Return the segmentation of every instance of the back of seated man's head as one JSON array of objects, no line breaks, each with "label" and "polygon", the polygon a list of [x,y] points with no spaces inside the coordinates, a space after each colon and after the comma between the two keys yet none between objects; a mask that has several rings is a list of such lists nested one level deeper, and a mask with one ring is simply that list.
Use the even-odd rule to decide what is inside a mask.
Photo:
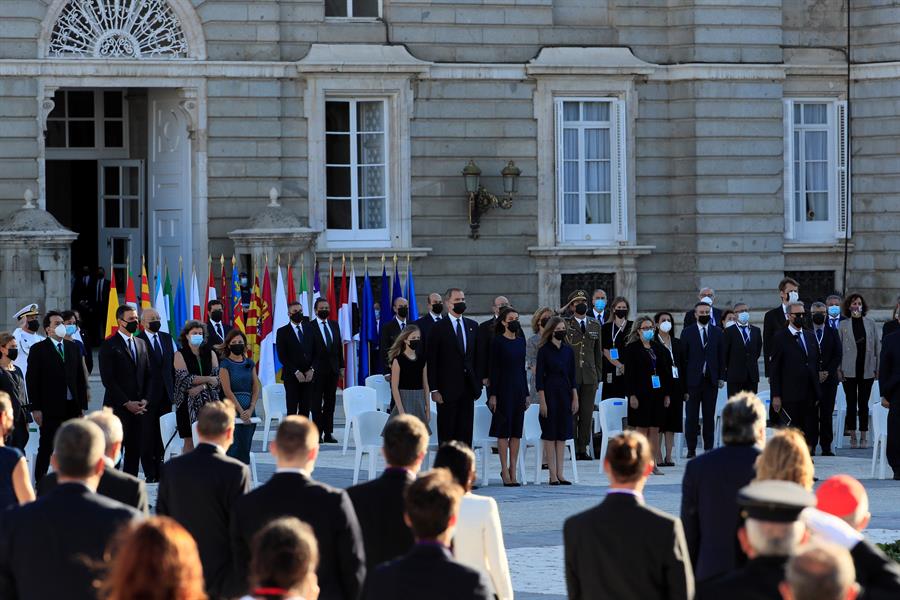
[{"label": "back of seated man's head", "polygon": [[649,442],[645,436],[637,432],[627,431],[611,438],[608,443],[605,459],[610,474],[617,484],[629,484],[638,482],[647,476],[652,468]]},{"label": "back of seated man's head", "polygon": [[60,477],[71,479],[85,480],[97,474],[97,464],[103,459],[105,448],[105,440],[103,432],[96,424],[84,419],[72,419],[62,424],[55,435],[54,442],[53,464]]},{"label": "back of seated man's head", "polygon": [[765,442],[766,415],[764,405],[757,395],[751,392],[743,391],[736,394],[730,398],[723,409],[722,418],[722,437],[724,445],[751,445]]},{"label": "back of seated man's head", "polygon": [[280,423],[272,446],[275,451],[279,464],[294,462],[307,463],[310,459],[310,453],[319,448],[319,431],[315,424],[307,418],[299,415],[289,415]]},{"label": "back of seated man's head", "polygon": [[856,574],[853,561],[848,551],[838,546],[816,545],[805,548],[787,561],[785,580],[779,587],[784,600],[853,600],[860,590],[855,582]]},{"label": "back of seated man's head", "polygon": [[206,404],[202,407],[199,413],[197,423],[197,431],[198,435],[202,440],[219,443],[226,439],[230,439],[234,426],[234,411],[225,403],[221,401],[214,401]]},{"label": "back of seated man's head", "polygon": [[315,572],[319,562],[319,553],[317,540],[311,527],[295,517],[281,517],[270,522],[254,536],[252,543],[252,556],[250,566],[250,582],[257,588],[275,588],[285,590],[292,596],[297,595],[307,598],[314,597],[310,589],[316,587],[317,581]]},{"label": "back of seated man's head", "polygon": [[123,441],[124,437],[123,427],[121,421],[112,411],[109,407],[105,407],[100,410],[93,412],[86,416],[86,420],[90,421],[98,426],[104,434],[105,444],[105,452],[109,452],[114,446],[114,445]]},{"label": "back of seated man's head", "polygon": [[429,439],[428,431],[420,419],[412,415],[404,414],[390,419],[384,429],[383,434],[383,452],[388,466],[405,468],[417,471],[426,452]]},{"label": "back of seated man's head", "polygon": [[441,468],[437,468],[423,475],[407,487],[404,496],[404,504],[407,521],[417,540],[432,540],[440,538],[455,524],[460,502],[463,495],[463,489],[456,483],[448,470]]}]

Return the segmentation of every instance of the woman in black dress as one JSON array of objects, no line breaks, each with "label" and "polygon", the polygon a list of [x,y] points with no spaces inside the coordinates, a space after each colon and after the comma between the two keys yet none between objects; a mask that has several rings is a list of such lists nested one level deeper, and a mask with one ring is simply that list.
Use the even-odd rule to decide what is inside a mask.
[{"label": "woman in black dress", "polygon": [[602,377],[602,399],[625,397],[624,383],[625,363],[624,351],[626,346],[626,341],[631,330],[633,323],[627,319],[630,308],[628,301],[623,297],[616,297],[610,307],[612,318],[602,325],[603,370]]},{"label": "woman in black dress", "polygon": [[504,486],[517,488],[520,484],[516,481],[516,468],[522,434],[525,410],[529,394],[525,368],[526,342],[524,338],[517,336],[521,329],[518,312],[509,306],[500,309],[495,330],[495,334],[491,341],[490,381],[488,405],[493,414],[489,436],[497,438],[501,469],[501,476]]},{"label": "woman in black dress", "polygon": [[425,354],[422,347],[420,329],[414,325],[407,325],[399,334],[388,352],[388,357],[391,367],[391,389],[393,404],[391,418],[404,414],[409,414],[417,417],[424,423],[430,435],[430,407]]},{"label": "woman in black dress", "polygon": [[540,403],[540,421],[543,443],[549,466],[550,485],[571,485],[562,476],[564,472],[564,452],[566,440],[571,439],[573,434],[573,415],[577,413],[579,400],[575,380],[575,355],[571,347],[565,343],[566,329],[565,321],[559,317],[552,317],[543,332],[536,362],[535,381]]},{"label": "woman in black dress", "polygon": [[[682,377],[686,363],[686,357],[683,346],[676,335],[673,317],[671,313],[663,311],[656,314],[654,320],[657,329],[656,340],[668,351],[672,364],[672,376],[669,405],[665,410],[665,416],[661,429],[665,438],[665,459],[659,462],[659,467],[675,466],[672,453],[675,433],[683,433],[683,404],[687,390]],[[657,455],[657,460],[663,458]]]},{"label": "woman in black dress", "polygon": [[[659,431],[665,420],[665,410],[670,404],[672,365],[668,351],[654,339],[655,333],[654,321],[645,315],[637,320],[629,336],[625,352],[625,359],[628,366],[625,377],[625,389],[629,400],[628,411],[628,425],[644,435],[650,440],[651,448],[654,457],[659,455]],[[658,467],[654,466],[653,474],[662,475]]]},{"label": "woman in black dress", "polygon": [[175,409],[178,434],[184,441],[184,453],[193,449],[192,432],[192,424],[197,420],[200,409],[208,402],[218,400],[219,379],[218,375],[219,367],[217,356],[210,345],[206,344],[206,329],[203,323],[195,320],[189,320],[185,324],[179,337],[180,350],[176,352],[173,361],[175,372]]},{"label": "woman in black dress", "polygon": [[17,341],[13,335],[3,331],[0,335],[0,391],[6,392],[10,397],[12,404],[14,424],[6,442],[10,446],[24,451],[29,438],[27,422],[27,395],[23,372],[13,363],[18,355]]}]

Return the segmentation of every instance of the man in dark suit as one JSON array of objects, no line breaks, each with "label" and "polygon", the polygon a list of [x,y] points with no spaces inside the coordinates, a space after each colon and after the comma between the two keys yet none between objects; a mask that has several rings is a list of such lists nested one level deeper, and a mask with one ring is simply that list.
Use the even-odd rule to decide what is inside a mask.
[{"label": "man in dark suit", "polygon": [[[723,327],[722,316],[721,309],[713,307],[715,296],[715,292],[713,288],[705,287],[700,289],[697,297],[699,302],[707,303],[711,308],[710,323],[715,326]],[[696,323],[695,309],[686,311],[684,318],[683,325],[685,329]]]},{"label": "man in dark suit", "polygon": [[[137,509],[145,516],[149,515],[148,498],[145,483],[138,478],[116,469],[122,451],[123,429],[120,421],[108,407],[103,409],[92,413],[85,418],[98,426],[104,434],[105,446],[105,467],[97,488],[97,493]],[[38,485],[38,497],[44,497],[58,486],[58,473],[52,472],[44,476]]]},{"label": "man in dark suit", "polygon": [[415,480],[428,447],[429,436],[425,425],[416,417],[407,414],[393,418],[387,424],[383,433],[383,453],[387,466],[382,476],[377,479],[351,487],[348,491],[363,533],[367,570],[371,572],[377,565],[400,557],[412,548],[414,541],[412,533],[404,519],[403,495],[410,483]]},{"label": "man in dark suit", "polygon": [[687,397],[685,433],[688,449],[688,458],[693,458],[696,454],[697,439],[700,412],[702,408],[703,422],[703,430],[702,434],[705,451],[711,450],[714,442],[715,408],[719,388],[724,387],[725,367],[725,347],[723,330],[712,325],[710,319],[711,307],[703,302],[698,302],[695,307],[696,324],[683,330],[681,339],[686,358],[686,372],[684,376],[687,389]]},{"label": "man in dark suit", "polygon": [[766,312],[764,317],[763,340],[764,370],[766,377],[770,377],[770,361],[773,348],[773,340],[776,334],[787,326],[789,320],[788,315],[788,303],[799,301],[799,284],[792,278],[786,277],[779,282],[778,287],[781,299],[781,305]]},{"label": "man in dark suit", "polygon": [[490,597],[487,582],[483,574],[454,560],[450,545],[457,521],[463,489],[455,483],[447,470],[438,469],[424,475],[411,484],[405,492],[405,519],[411,528],[416,540],[415,546],[401,558],[379,566],[367,579],[363,600],[380,600],[390,598],[420,598],[486,600]]},{"label": "man in dark suit", "polygon": [[607,314],[606,308],[607,302],[607,295],[604,289],[597,289],[593,290],[592,299],[592,305],[590,313],[591,316],[602,324],[605,323]]},{"label": "man in dark suit", "polygon": [[366,574],[363,538],[348,492],[314,481],[311,477],[319,451],[319,436],[315,426],[308,418],[290,414],[279,426],[275,439],[270,444],[270,452],[276,458],[277,471],[267,483],[236,500],[231,523],[231,538],[235,565],[243,590],[247,589],[247,569],[250,563],[250,546],[254,535],[273,519],[286,516],[294,516],[312,526],[318,542],[320,559],[317,572],[321,600],[357,599]]},{"label": "man in dark suit", "polygon": [[826,305],[820,302],[814,302],[811,306],[812,332],[818,346],[818,375],[822,393],[818,409],[818,436],[813,441],[811,447],[814,454],[816,443],[821,444],[822,456],[835,456],[831,448],[834,436],[832,420],[839,380],[837,372],[842,360],[842,345],[838,329],[829,326]]},{"label": "man in dark suit", "polygon": [[291,302],[288,308],[290,322],[276,330],[276,351],[283,368],[282,372],[285,390],[287,414],[299,414],[303,416],[309,416],[310,410],[310,389],[312,378],[312,366],[310,358],[306,351],[306,346],[304,338],[304,317],[301,304],[297,302]]},{"label": "man in dark suit", "polygon": [[408,300],[402,297],[398,297],[394,299],[393,306],[394,318],[388,322],[382,324],[380,336],[380,350],[384,367],[384,374],[386,379],[390,380],[391,365],[388,357],[390,349],[402,330],[406,327],[409,313],[409,305]]},{"label": "man in dark suit", "polygon": [[150,375],[147,397],[148,402],[146,417],[141,419],[142,424],[141,441],[142,445],[141,454],[147,484],[158,482],[159,468],[163,461],[164,444],[169,440],[161,440],[159,425],[159,417],[171,411],[174,400],[174,361],[175,345],[171,335],[162,331],[160,315],[155,309],[147,308],[141,313],[142,332],[137,336],[144,341],[148,350],[148,363]]},{"label": "man in dark suit", "polygon": [[812,447],[818,431],[818,415],[817,408],[821,395],[819,376],[819,354],[817,342],[813,333],[802,329],[805,319],[805,307],[800,301],[789,304],[790,325],[775,336],[772,342],[772,352],[770,364],[771,418],[777,423],[786,424],[785,415],[780,411],[786,412],[790,420],[790,425],[804,432],[807,443]]},{"label": "man in dark suit", "polygon": [[26,375],[26,385],[33,418],[40,428],[40,441],[35,464],[35,478],[38,483],[48,470],[56,432],[65,420],[81,416],[88,406],[88,391],[85,369],[80,352],[75,343],[64,339],[66,331],[61,314],[55,311],[48,311],[42,322],[47,338],[31,347]]},{"label": "man in dark suit", "polygon": [[[122,422],[124,430],[124,471],[133,475],[137,475],[142,452],[143,419],[154,419],[158,425],[158,419],[148,414],[148,393],[150,389],[150,372],[147,346],[144,340],[136,337],[138,322],[136,310],[128,305],[120,305],[116,312],[118,331],[101,345],[99,356],[100,375],[105,391],[103,405],[111,407]],[[145,473],[153,472],[155,465],[145,462],[144,467]]]},{"label": "man in dark suit", "polygon": [[330,307],[326,298],[318,298],[313,306],[317,317],[307,324],[304,333],[306,353],[310,360],[313,374],[310,407],[313,419],[321,433],[321,443],[338,443],[333,434],[333,420],[338,379],[344,376],[344,359],[341,334],[337,321],[329,320]]},{"label": "man in dark suit", "polygon": [[466,309],[464,291],[452,287],[446,294],[446,301],[449,311],[448,317],[435,324],[430,334],[430,339],[427,349],[427,374],[432,398],[438,406],[437,416],[438,438],[441,443],[452,440],[461,441],[471,446],[473,432],[474,402],[481,394],[481,384],[477,377],[474,363],[476,352],[476,322],[461,316]]},{"label": "man in dark suit", "polygon": [[198,446],[190,452],[174,458],[163,465],[158,497],[157,514],[172,517],[188,530],[196,541],[202,565],[207,592],[213,597],[231,597],[240,595],[240,581],[234,578],[232,555],[229,540],[232,510],[238,498],[250,490],[251,480],[247,465],[225,454],[234,439],[234,412],[224,402],[209,402],[201,410],[197,420]]},{"label": "man in dark suit", "polygon": [[222,302],[216,299],[208,300],[207,307],[207,313],[210,320],[206,323],[207,335],[207,344],[214,347],[224,344],[224,340],[229,330],[223,323],[224,309]]},{"label": "man in dark suit", "polygon": [[642,434],[629,431],[610,439],[603,465],[611,484],[604,501],[597,506],[567,519],[564,525],[565,569],[569,600],[589,600],[601,598],[667,598],[672,600],[691,599],[694,595],[694,581],[682,526],[679,519],[645,505],[642,491],[653,466],[649,442]]},{"label": "man in dark suit", "polygon": [[95,340],[103,340],[106,336],[106,329],[105,331],[110,288],[110,282],[105,275],[105,269],[102,267],[98,267],[96,274],[91,283],[91,313],[93,316],[93,326],[92,333]]},{"label": "man in dark suit", "polygon": [[730,397],[741,391],[758,392],[759,373],[758,362],[762,349],[762,338],[760,329],[750,323],[750,316],[748,304],[738,303],[733,307],[737,317],[736,325],[724,330],[725,350],[725,361],[727,392]]},{"label": "man in dark suit", "polygon": [[750,483],[755,478],[755,462],[765,441],[766,418],[765,407],[753,393],[741,392],[729,400],[722,412],[722,437],[724,446],[706,453],[687,463],[682,485],[681,517],[696,581],[700,583],[729,572],[744,562],[745,558],[738,547],[736,534],[740,524],[740,517],[736,499],[739,490]]},{"label": "man in dark suit", "polygon": [[827,310],[828,318],[826,322],[829,327],[839,333],[840,322],[847,318],[841,314],[843,300],[841,296],[837,294],[831,294],[826,299],[825,303]]},{"label": "man in dark suit", "polygon": [[893,471],[893,480],[900,480],[900,332],[886,336],[883,340],[879,364],[879,385],[882,406],[888,408],[886,454],[887,460]]},{"label": "man in dark suit", "polygon": [[104,562],[108,543],[118,530],[141,516],[138,511],[94,492],[105,469],[103,433],[95,424],[83,419],[73,419],[61,425],[57,432],[52,464],[58,475],[58,487],[36,501],[13,509],[0,520],[0,599],[41,600],[60,598],[71,600],[95,600],[97,596],[95,566]]},{"label": "man in dark suit", "polygon": [[477,377],[483,387],[488,385],[488,377],[490,370],[490,352],[491,344],[495,331],[497,319],[501,308],[509,305],[508,299],[503,296],[497,296],[492,303],[492,310],[493,316],[489,319],[479,324],[477,328],[476,339],[476,346],[475,365]]},{"label": "man in dark suit", "polygon": [[443,306],[442,297],[437,293],[432,292],[428,297],[428,312],[413,323],[420,329],[421,335],[421,344],[424,348],[427,343],[426,339],[433,325],[442,320]]}]

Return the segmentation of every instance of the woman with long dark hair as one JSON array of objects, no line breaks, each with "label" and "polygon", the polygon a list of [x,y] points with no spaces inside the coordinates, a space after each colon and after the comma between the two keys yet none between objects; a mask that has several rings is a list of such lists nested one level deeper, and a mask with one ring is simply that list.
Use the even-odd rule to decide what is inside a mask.
[{"label": "woman with long dark hair", "polygon": [[497,320],[495,334],[491,340],[488,405],[493,414],[489,435],[497,439],[503,485],[509,487],[519,487],[516,477],[516,468],[523,428],[525,410],[529,394],[525,368],[526,341],[518,335],[521,330],[518,313],[513,307],[505,306],[500,309]]},{"label": "woman with long dark hair", "polygon": [[255,409],[260,393],[261,385],[256,373],[254,362],[246,356],[247,341],[244,333],[237,329],[232,329],[226,336],[222,347],[222,359],[219,374],[224,397],[234,408],[237,418],[235,426],[233,442],[226,453],[249,465],[252,441],[257,425],[250,420],[255,416]]},{"label": "woman with long dark hair", "polygon": [[[868,404],[874,381],[878,374],[878,364],[881,341],[873,320],[867,316],[868,307],[862,295],[858,293],[852,293],[843,302],[843,313],[846,318],[839,323],[839,330],[843,352],[842,363],[838,373],[846,395],[847,409],[845,428],[850,435],[850,448],[867,448]],[[857,430],[859,434],[859,442],[857,442]]]},{"label": "woman with long dark hair", "polygon": [[684,419],[683,407],[684,401],[684,396],[687,392],[682,375],[684,371],[686,360],[684,349],[676,333],[673,315],[666,311],[661,311],[654,316],[654,321],[656,325],[656,340],[668,351],[672,364],[672,377],[670,393],[670,403],[665,409],[665,414],[660,430],[664,435],[665,456],[658,465],[664,467],[675,466],[672,453],[675,433],[683,433]]},{"label": "woman with long dark hair", "polygon": [[540,421],[542,432],[541,436],[548,461],[550,485],[570,485],[571,483],[563,478],[564,470],[564,452],[566,440],[571,439],[573,435],[573,415],[577,413],[579,402],[575,377],[575,358],[573,349],[565,342],[566,332],[566,322],[560,317],[552,317],[543,332],[537,358],[535,378],[540,404]]},{"label": "woman with long dark hair", "polygon": [[211,347],[206,344],[206,328],[203,323],[195,320],[188,320],[185,324],[179,336],[179,351],[175,353],[173,364],[175,371],[175,406],[178,434],[183,440],[185,453],[193,449],[192,431],[191,426],[197,420],[201,407],[209,402],[218,400],[219,376],[219,365],[217,356]]},{"label": "woman with long dark hair", "polygon": [[624,353],[627,339],[634,323],[628,320],[630,305],[625,297],[616,297],[610,305],[611,317],[601,328],[602,345],[604,358],[603,362],[602,399],[625,397],[624,380],[626,367]]}]

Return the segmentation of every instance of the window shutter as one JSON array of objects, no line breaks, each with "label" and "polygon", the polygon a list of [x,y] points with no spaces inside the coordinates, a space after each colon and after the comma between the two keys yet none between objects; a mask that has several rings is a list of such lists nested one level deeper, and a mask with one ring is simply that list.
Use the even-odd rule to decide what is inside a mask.
[{"label": "window shutter", "polygon": [[791,240],[795,239],[794,218],[794,168],[793,146],[794,126],[794,102],[790,100],[784,100],[784,140],[785,144],[784,151],[784,235],[786,239]]},{"label": "window shutter", "polygon": [[563,162],[563,99],[555,99],[554,104],[556,129],[555,131],[556,159],[555,163],[556,167],[556,175],[555,179],[556,185],[556,217],[557,243],[561,244],[565,241],[564,232],[564,195],[563,191],[564,187]]},{"label": "window shutter", "polygon": [[837,205],[835,225],[837,239],[843,239],[851,236],[850,174],[849,163],[848,115],[848,105],[846,101],[838,101],[836,105],[836,123],[835,132],[836,136],[835,143],[837,163],[836,185]]},{"label": "window shutter", "polygon": [[628,180],[627,165],[627,134],[626,125],[627,117],[625,100],[615,100],[612,104],[614,116],[612,137],[615,145],[614,150],[615,164],[613,164],[613,173],[614,183],[612,193],[612,199],[614,210],[615,240],[621,242],[628,242],[628,193],[627,184]]}]

